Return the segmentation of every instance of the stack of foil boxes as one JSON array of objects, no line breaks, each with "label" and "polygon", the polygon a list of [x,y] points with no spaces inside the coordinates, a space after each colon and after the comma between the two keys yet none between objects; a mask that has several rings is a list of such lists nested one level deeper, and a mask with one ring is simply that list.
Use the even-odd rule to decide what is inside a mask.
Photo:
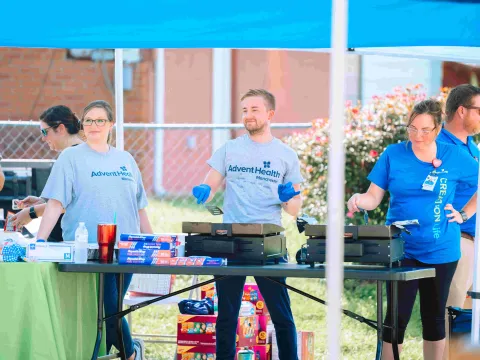
[{"label": "stack of foil boxes", "polygon": [[155,265],[169,265],[171,259],[177,255],[176,250],[178,242],[178,235],[152,234],[121,234],[119,244],[118,242],[119,253],[118,260],[119,264]]}]

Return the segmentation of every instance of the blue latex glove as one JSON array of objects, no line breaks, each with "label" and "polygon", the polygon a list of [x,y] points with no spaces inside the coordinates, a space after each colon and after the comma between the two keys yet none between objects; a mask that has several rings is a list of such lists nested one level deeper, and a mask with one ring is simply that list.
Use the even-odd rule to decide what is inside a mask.
[{"label": "blue latex glove", "polygon": [[14,243],[4,246],[3,251],[3,261],[6,262],[18,262],[22,260],[20,259],[26,256],[26,249],[15,243]]},{"label": "blue latex glove", "polygon": [[201,204],[200,203],[204,204],[209,197],[211,190],[210,186],[206,184],[200,184],[202,185],[195,186],[192,190],[193,195],[197,200],[197,204]]},{"label": "blue latex glove", "polygon": [[285,184],[279,184],[278,187],[278,191],[279,199],[283,202],[287,202],[292,198],[297,195],[300,194],[300,191],[295,191],[295,190],[291,182],[289,182]]}]

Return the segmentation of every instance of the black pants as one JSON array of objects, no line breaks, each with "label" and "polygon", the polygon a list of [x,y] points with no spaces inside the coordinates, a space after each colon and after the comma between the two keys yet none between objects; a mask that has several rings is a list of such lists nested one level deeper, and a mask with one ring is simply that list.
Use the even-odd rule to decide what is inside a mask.
[{"label": "black pants", "polygon": [[[441,264],[427,264],[416,260],[408,259],[402,260],[402,266],[411,267],[426,267],[435,268],[436,276],[432,278],[428,278],[410,281],[402,281],[398,282],[398,344],[403,343],[406,328],[410,319],[417,293],[420,292],[420,310],[423,332],[423,339],[429,341],[437,341],[445,338],[445,311],[449,290],[457,265],[458,261]],[[385,320],[385,326],[391,326],[391,294],[389,281],[387,284],[387,312]],[[383,337],[384,341],[391,343],[391,328],[385,327],[383,333]]]},{"label": "black pants", "polygon": [[[238,318],[246,276],[231,276],[229,279],[216,281],[216,287],[218,298],[218,315],[216,323],[216,360],[234,360],[236,352],[236,334]],[[297,351],[297,333],[290,305],[290,300],[287,289],[262,277],[255,277],[261,293],[265,301],[275,328],[280,360],[298,360]],[[278,277],[274,278],[285,284],[287,279]]]}]

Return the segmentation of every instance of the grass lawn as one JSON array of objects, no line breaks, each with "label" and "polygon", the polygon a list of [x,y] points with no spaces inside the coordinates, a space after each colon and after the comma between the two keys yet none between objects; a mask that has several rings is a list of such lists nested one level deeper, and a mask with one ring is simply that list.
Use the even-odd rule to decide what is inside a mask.
[{"label": "grass lawn", "polygon": [[[221,221],[221,217],[214,217],[196,203],[178,204],[156,200],[151,200],[147,210],[155,232],[181,232],[181,221]],[[291,301],[297,329],[315,332],[315,359],[326,359],[327,340],[326,307],[294,293],[290,292]],[[376,343],[376,330],[343,315],[341,324],[342,330],[342,359],[361,360],[374,359]],[[133,332],[176,334],[176,317],[179,312],[177,306],[150,306],[133,313]],[[361,283],[347,279],[344,286],[343,307],[369,319],[375,319],[376,283]],[[417,301],[407,332],[402,358],[413,360],[422,359],[421,326]],[[287,283],[322,299],[326,300],[326,280],[300,279],[289,279]],[[305,241],[305,236],[298,234],[294,221],[286,215],[283,223],[286,228],[287,245],[290,250],[290,256],[294,258],[295,253]],[[155,344],[146,343],[146,350],[147,359],[158,360],[173,359],[175,345]],[[177,276],[175,291],[191,282],[191,276]],[[209,279],[204,277],[200,280]]]}]

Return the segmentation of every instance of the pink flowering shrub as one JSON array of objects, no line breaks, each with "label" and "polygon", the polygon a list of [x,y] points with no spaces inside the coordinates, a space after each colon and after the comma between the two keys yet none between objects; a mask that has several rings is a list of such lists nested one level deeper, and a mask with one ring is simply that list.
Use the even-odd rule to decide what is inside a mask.
[{"label": "pink flowering shrub", "polygon": [[[346,202],[352,194],[365,192],[368,188],[370,183],[367,178],[376,161],[387,145],[400,142],[406,139],[405,127],[409,113],[415,104],[427,97],[419,84],[413,87],[402,88],[398,87],[384,97],[374,97],[371,103],[364,105],[347,103],[345,111],[346,122],[345,131],[345,149],[346,157],[345,188],[346,194],[345,203],[346,223],[363,224],[363,218],[361,214],[347,214]],[[305,179],[303,186],[304,212],[315,217],[321,222],[325,222],[327,213],[327,180],[329,139],[329,119],[317,119],[312,122],[312,127],[304,132],[295,133],[284,141],[296,150],[300,160],[302,173]],[[388,206],[388,192],[380,206],[369,214],[371,223],[384,223]],[[447,93],[447,89],[442,89],[441,93],[437,98],[444,103]]]}]

